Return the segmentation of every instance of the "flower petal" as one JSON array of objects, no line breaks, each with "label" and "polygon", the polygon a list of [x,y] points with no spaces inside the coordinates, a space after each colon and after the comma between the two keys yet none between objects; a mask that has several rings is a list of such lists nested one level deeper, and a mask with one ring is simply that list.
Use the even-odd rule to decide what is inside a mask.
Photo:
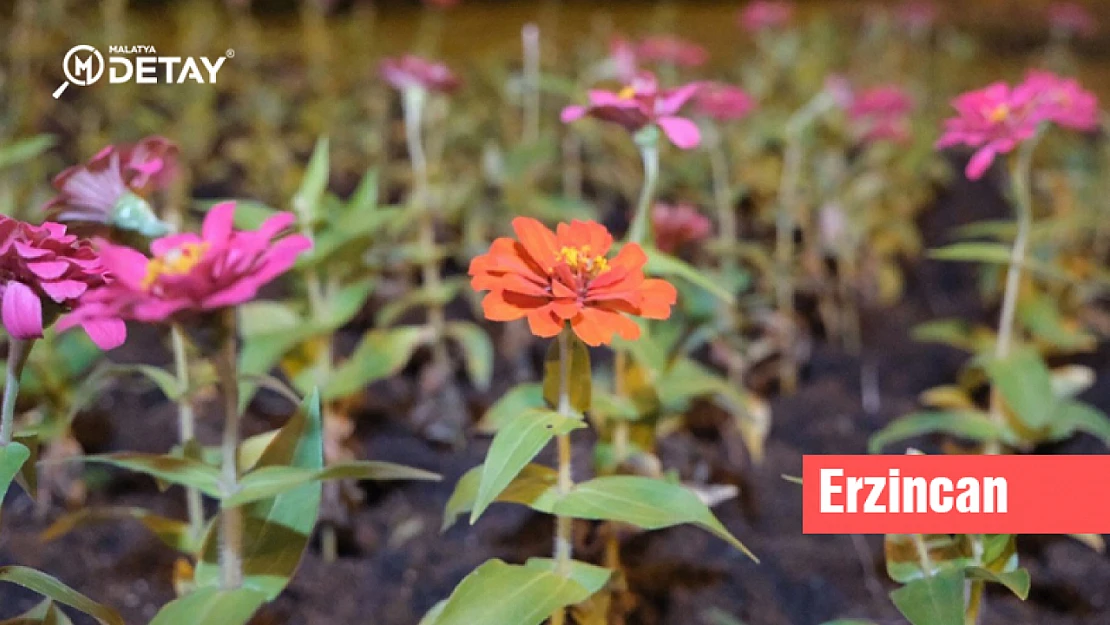
[{"label": "flower petal", "polygon": [[86,319],[79,323],[93,342],[101,349],[106,351],[118,347],[124,343],[127,335],[126,326],[122,320],[107,318]]},{"label": "flower petal", "polygon": [[234,216],[236,206],[235,202],[222,202],[212,207],[206,216],[202,225],[202,238],[206,241],[217,243],[222,243],[229,239],[232,233]]},{"label": "flower petal", "polygon": [[549,272],[558,254],[557,240],[553,232],[536,219],[524,217],[513,218],[512,225],[519,240],[530,257],[536,263],[545,271]]},{"label": "flower petal", "polygon": [[19,339],[41,338],[43,334],[42,301],[27,285],[17,281],[9,281],[6,286],[0,306],[0,314],[4,327],[12,337]]},{"label": "flower petal", "polygon": [[700,144],[701,138],[700,132],[696,124],[690,120],[685,118],[668,116],[670,117],[660,117],[657,121],[658,126],[673,144],[681,149],[688,150],[696,147]]}]

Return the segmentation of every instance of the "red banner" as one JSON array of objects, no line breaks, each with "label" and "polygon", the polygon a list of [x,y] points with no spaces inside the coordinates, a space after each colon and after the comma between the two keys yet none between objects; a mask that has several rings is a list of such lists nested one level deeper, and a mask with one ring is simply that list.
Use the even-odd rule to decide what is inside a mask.
[{"label": "red banner", "polygon": [[912,534],[939,533],[972,534],[1001,533],[1014,534],[1058,534],[1081,533],[1110,534],[1110,455],[1087,456],[981,455],[807,455],[803,457],[803,534]]}]

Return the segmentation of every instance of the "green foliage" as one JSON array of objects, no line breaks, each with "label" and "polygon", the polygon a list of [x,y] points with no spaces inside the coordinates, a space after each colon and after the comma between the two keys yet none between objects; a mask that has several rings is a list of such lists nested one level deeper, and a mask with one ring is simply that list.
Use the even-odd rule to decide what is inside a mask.
[{"label": "green foliage", "polygon": [[890,596],[896,606],[912,625],[960,625],[964,618],[963,602],[964,584],[964,573],[958,569],[948,569],[931,576],[916,579],[891,592]]},{"label": "green foliage", "polygon": [[453,339],[463,351],[467,372],[473,385],[480,390],[488,389],[492,379],[495,353],[494,348],[486,332],[479,326],[473,323],[458,321],[446,323],[445,330],[447,337]]},{"label": "green foliage", "polygon": [[0,447],[0,505],[12,482],[31,456],[31,452],[25,445],[14,441],[7,445]]},{"label": "green foliage", "polygon": [[2,566],[0,570],[0,582],[9,582],[25,587],[56,602],[76,609],[94,618],[102,625],[124,625],[124,621],[114,609],[99,604],[74,590],[50,575],[23,566]]},{"label": "green foliage", "polygon": [[355,350],[348,359],[336,367],[331,376],[322,389],[322,395],[325,401],[350,395],[372,382],[396,374],[411,358],[414,351],[428,340],[428,334],[424,327],[406,327],[372,330],[365,334]]},{"label": "green foliage", "polygon": [[[493,501],[515,503],[528,506],[543,512],[551,513],[558,471],[545,465],[527,464],[519,472],[496,496]],[[459,479],[452,494],[445,507],[441,531],[445,531],[454,524],[459,516],[474,509],[484,469],[484,464],[471,469]]]},{"label": "green foliage", "polygon": [[943,433],[970,440],[980,442],[1003,439],[1006,431],[984,413],[969,411],[928,411],[912,413],[898,418],[882,429],[871,436],[868,443],[868,453],[879,453],[887,446],[895,442],[922,435]]},{"label": "green foliage", "polygon": [[502,395],[487,411],[477,427],[480,432],[489,434],[497,431],[507,423],[525,411],[544,408],[546,404],[544,399],[543,386],[538,383],[523,383],[515,386]]},{"label": "green foliage", "polygon": [[100,522],[117,522],[121,520],[135,520],[169,547],[182,553],[193,554],[199,546],[197,537],[193,536],[188,523],[178,520],[158,515],[144,509],[135,507],[87,507],[63,515],[54,521],[41,535],[42,541],[53,541],[85,524]]},{"label": "green foliage", "polygon": [[230,590],[209,587],[200,589],[165,605],[151,621],[150,625],[195,625],[199,623],[219,623],[223,625],[245,625],[257,611],[268,599],[263,592],[247,587]]}]

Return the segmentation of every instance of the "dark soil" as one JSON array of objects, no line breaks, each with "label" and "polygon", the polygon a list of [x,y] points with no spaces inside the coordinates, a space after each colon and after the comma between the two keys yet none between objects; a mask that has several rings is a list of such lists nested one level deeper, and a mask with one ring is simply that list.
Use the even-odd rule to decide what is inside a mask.
[{"label": "dark soil", "polygon": [[[665,442],[662,452],[666,465],[688,469],[694,456],[709,467],[715,480],[740,484],[743,496],[716,509],[723,523],[763,558],[758,566],[703,531],[682,527],[628,538],[623,551],[636,607],[628,623],[651,625],[713,623],[706,615],[714,608],[753,625],[815,625],[837,617],[858,617],[891,624],[903,622],[885,595],[893,587],[884,573],[881,536],[802,536],[800,488],[781,479],[780,474],[800,475],[802,454],[865,453],[867,437],[895,417],[915,408],[919,391],[952,380],[964,358],[952,349],[909,341],[908,330],[921,321],[958,314],[990,320],[975,291],[973,269],[921,260],[908,266],[907,296],[895,309],[868,312],[864,324],[867,347],[861,360],[827,345],[817,345],[798,394],[773,400],[774,424],[763,465],[753,467],[735,459],[718,435],[679,433]],[[552,520],[518,507],[496,505],[474,528],[461,524],[440,535],[441,511],[458,477],[481,461],[489,441],[473,435],[458,449],[428,443],[416,433],[401,409],[411,379],[374,388],[356,435],[364,457],[410,464],[442,473],[443,483],[365,484],[366,502],[354,513],[339,562],[327,564],[311,549],[289,589],[255,621],[275,625],[414,625],[437,600],[446,596],[465,574],[492,556],[516,562],[550,552]],[[21,493],[8,497],[0,533],[0,563],[19,563],[48,571],[86,594],[119,608],[129,623],[145,623],[173,594],[169,577],[176,556],[134,523],[87,526],[46,545],[37,536],[59,509],[37,518],[30,501]],[[1110,622],[1110,559],[1065,536],[1023,536],[1019,540],[1022,562],[1032,572],[1033,590],[1026,603],[991,589],[983,624],[1102,625]],[[119,390],[102,401],[95,414],[82,417],[76,429],[90,451],[122,450],[165,451],[173,444],[174,414],[155,391],[141,394]],[[956,183],[921,223],[929,245],[940,245],[952,226],[1004,214],[1005,208],[989,184]],[[178,491],[160,494],[149,479],[112,472],[92,492],[89,504],[136,505],[183,517]],[[1103,381],[1084,398],[1110,410],[1110,349],[1084,358]],[[882,407],[873,415],[860,406],[860,363],[877,371]],[[0,615],[11,616],[35,604],[36,597],[9,584],[0,586]],[[1047,451],[1054,453],[1107,453],[1094,439],[1080,437]],[[578,474],[588,472],[587,445],[578,445]],[[281,423],[255,416],[249,427],[260,430]],[[155,345],[156,337],[134,338],[130,345]],[[922,440],[915,444],[935,451],[937,440]],[[206,423],[206,435],[214,438],[216,423]],[[490,397],[472,397],[479,410]]]}]

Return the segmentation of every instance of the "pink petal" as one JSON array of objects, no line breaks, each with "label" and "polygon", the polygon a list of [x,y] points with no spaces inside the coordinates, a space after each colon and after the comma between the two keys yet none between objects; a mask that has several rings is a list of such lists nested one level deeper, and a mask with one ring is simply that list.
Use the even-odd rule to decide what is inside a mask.
[{"label": "pink petal", "polygon": [[27,264],[27,268],[38,277],[45,280],[53,280],[62,276],[70,266],[68,262],[56,260],[52,261],[31,262]]},{"label": "pink petal", "polygon": [[174,249],[182,246],[186,244],[197,244],[203,242],[195,233],[180,233],[170,235],[154,240],[151,245],[151,252],[157,256],[162,256]]},{"label": "pink petal", "polygon": [[34,247],[22,241],[14,241],[16,251],[21,258],[28,259],[35,259],[50,254],[49,250]]},{"label": "pink petal", "polygon": [[563,123],[570,123],[579,119],[585,116],[587,112],[587,108],[579,105],[572,105],[564,108],[561,113],[560,118]]},{"label": "pink petal", "polygon": [[656,105],[656,113],[662,116],[670,116],[676,114],[686,103],[691,98],[696,94],[701,87],[701,83],[690,83],[665,94],[659,99]]},{"label": "pink petal", "polygon": [[969,161],[965,172],[969,180],[976,180],[980,179],[993,163],[997,151],[989,145],[977,151]]},{"label": "pink petal", "polygon": [[657,120],[657,124],[674,145],[682,149],[691,149],[697,147],[700,143],[701,136],[697,125],[691,121],[687,119],[679,117],[662,117]]},{"label": "pink petal", "polygon": [[126,339],[126,326],[121,319],[100,318],[81,321],[80,324],[93,342],[102,350],[111,350],[123,344]]},{"label": "pink petal", "polygon": [[235,202],[222,202],[212,207],[206,216],[202,225],[202,238],[206,241],[217,243],[222,243],[230,237],[233,227],[233,221],[236,206]]},{"label": "pink petal", "polygon": [[294,223],[296,218],[292,212],[282,212],[269,217],[264,221],[256,232],[267,239],[271,239]]},{"label": "pink petal", "polygon": [[63,280],[56,282],[41,282],[40,285],[44,292],[55,302],[60,303],[80,297],[87,289],[87,284],[83,282],[75,280]]},{"label": "pink petal", "polygon": [[101,261],[106,270],[119,282],[133,289],[140,289],[146,277],[149,259],[138,251],[128,247],[105,244],[100,248],[100,255]]},{"label": "pink petal", "polygon": [[17,281],[10,281],[6,286],[0,306],[0,314],[5,328],[12,337],[19,339],[41,338],[43,332],[42,303],[39,297],[26,285]]}]

